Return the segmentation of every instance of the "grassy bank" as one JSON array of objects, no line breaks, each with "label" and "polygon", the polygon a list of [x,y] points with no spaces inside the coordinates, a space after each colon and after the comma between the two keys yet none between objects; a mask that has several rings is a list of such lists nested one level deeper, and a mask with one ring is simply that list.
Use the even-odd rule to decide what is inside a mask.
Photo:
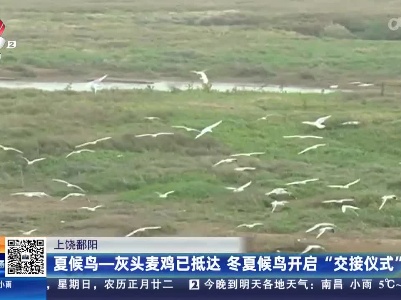
[{"label": "grassy bank", "polygon": [[1,17],[7,26],[5,38],[18,40],[18,47],[13,50],[4,50],[0,75],[30,78],[53,79],[57,77],[80,78],[95,77],[108,72],[112,77],[159,78],[178,78],[188,80],[198,80],[188,72],[194,69],[208,69],[211,80],[252,81],[289,83],[329,84],[344,83],[350,80],[369,81],[400,78],[401,72],[397,67],[400,63],[399,54],[401,31],[390,31],[387,26],[388,21],[401,5],[401,1],[387,1],[359,0],[345,6],[342,1],[320,1],[318,5],[313,1],[251,1],[234,4],[229,0],[207,1],[192,4],[187,1],[171,0],[156,3],[140,0],[136,1],[122,0],[111,3],[103,0],[88,2],[74,0],[63,3],[46,0],[23,1],[3,0]]},{"label": "grassy bank", "polygon": [[[12,215],[0,211],[3,229],[17,229],[21,222],[40,228],[47,235],[59,234],[56,230],[60,220],[72,221],[72,227],[63,228],[63,234],[68,234],[81,226],[90,232],[88,223],[78,223],[84,219],[99,217],[97,228],[128,219],[124,226],[162,224],[169,234],[179,234],[184,227],[190,235],[198,235],[238,233],[235,227],[244,222],[264,222],[264,226],[252,230],[261,233],[298,233],[318,222],[333,222],[339,226],[339,236],[366,233],[401,226],[401,203],[392,200],[379,212],[382,194],[400,194],[401,144],[399,134],[401,105],[397,98],[369,99],[355,95],[306,95],[243,93],[208,93],[197,91],[166,93],[147,91],[126,92],[103,91],[98,94],[69,92],[49,93],[34,91],[4,91],[0,92],[0,136],[1,144],[21,149],[27,158],[47,157],[45,161],[29,166],[15,153],[0,151],[0,191],[4,202],[34,205],[29,211],[14,211]],[[57,201],[70,190],[50,180],[60,178],[79,185],[86,190],[93,206],[99,201],[106,206],[103,210],[79,217],[75,209],[88,203],[77,198]],[[274,199],[263,194],[288,182],[320,177],[318,182],[288,188],[297,199],[289,198],[289,204],[283,209],[271,214],[270,202]],[[16,200],[7,194],[22,191],[44,191],[55,197],[45,206],[57,207],[57,212],[43,212],[40,202],[48,200]],[[223,123],[211,133],[195,140],[195,134],[172,128],[171,125],[184,125],[196,128],[202,128],[223,119]],[[358,218],[352,212],[342,213],[339,205],[322,204],[321,200],[355,198],[355,205],[360,207]],[[76,145],[110,135],[111,140],[87,147],[96,151],[64,158]],[[240,158],[235,163],[211,167],[214,163],[234,153],[262,151],[267,153],[258,157]],[[326,129],[320,131],[300,122],[331,114],[332,118],[328,120]],[[310,134],[323,136],[324,140],[311,140],[283,139],[283,135]],[[327,184],[344,184],[361,177],[361,182],[347,190],[330,189]],[[239,186],[251,180],[253,184],[242,193],[231,193],[224,186]],[[135,138],[136,134],[160,132],[175,132],[172,136]],[[300,150],[317,143],[326,143],[326,146],[298,156]],[[166,199],[159,199],[154,192],[177,191]],[[233,170],[238,166],[256,167],[255,171],[241,172]],[[360,126],[341,126],[342,121],[359,120]],[[276,114],[264,120],[256,120],[267,114]],[[144,120],[148,116],[157,116],[160,120]],[[122,233],[116,229],[107,234]]]}]

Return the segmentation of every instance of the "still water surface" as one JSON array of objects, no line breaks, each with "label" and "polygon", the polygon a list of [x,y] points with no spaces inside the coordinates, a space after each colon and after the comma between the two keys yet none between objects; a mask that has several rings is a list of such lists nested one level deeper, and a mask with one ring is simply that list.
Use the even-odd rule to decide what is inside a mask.
[{"label": "still water surface", "polygon": [[[327,89],[290,86],[282,88],[277,85],[268,85],[262,86],[254,84],[244,84],[222,83],[213,83],[212,90],[221,92],[234,91],[232,90],[245,91],[272,92],[303,93],[322,93],[326,94],[334,92],[339,90]],[[86,82],[79,83],[57,82],[35,82],[13,81],[0,81],[0,88],[17,89],[36,89],[46,91],[59,91],[68,89],[79,92],[87,91],[91,91],[90,85]],[[107,82],[103,83],[99,90],[106,89],[117,89],[121,90],[142,89],[152,89],[156,91],[171,91],[175,89],[184,90],[188,90],[189,88],[198,89],[202,88],[201,84],[195,84],[183,82],[177,82],[159,81],[161,82],[139,83],[119,83]]]}]

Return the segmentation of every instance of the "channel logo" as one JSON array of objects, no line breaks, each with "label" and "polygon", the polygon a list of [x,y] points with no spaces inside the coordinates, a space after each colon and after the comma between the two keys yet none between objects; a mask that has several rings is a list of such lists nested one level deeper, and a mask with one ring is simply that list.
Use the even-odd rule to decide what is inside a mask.
[{"label": "channel logo", "polygon": [[393,31],[395,31],[401,28],[401,17],[397,17],[399,18],[391,18],[388,22],[388,28]]},{"label": "channel logo", "polygon": [[6,42],[7,41],[3,38],[1,36],[4,32],[5,28],[5,25],[3,21],[1,19],[0,21],[0,48],[1,50],[4,46]]},{"label": "channel logo", "polygon": [[1,19],[0,22],[0,37],[2,35],[5,29],[5,25],[3,21]]},{"label": "channel logo", "polygon": [[4,38],[2,36],[5,30],[5,24],[1,19],[0,21],[0,49],[2,49],[7,43],[7,49],[11,49],[16,48],[16,41],[8,41]]},{"label": "channel logo", "polygon": [[5,267],[5,236],[0,236],[0,273],[2,273],[4,271]]},{"label": "channel logo", "polygon": [[4,254],[5,252],[5,236],[0,236],[0,254]]}]

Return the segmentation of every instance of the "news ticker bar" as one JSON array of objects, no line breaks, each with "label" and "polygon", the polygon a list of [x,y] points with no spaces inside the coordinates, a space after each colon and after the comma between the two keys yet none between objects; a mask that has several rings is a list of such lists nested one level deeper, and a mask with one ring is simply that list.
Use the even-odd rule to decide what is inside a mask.
[{"label": "news ticker bar", "polygon": [[193,278],[181,279],[163,278],[127,279],[103,279],[48,279],[48,299],[60,299],[67,296],[74,300],[80,297],[87,299],[127,299],[137,297],[171,297],[175,299],[189,299],[193,297],[218,297],[218,299],[244,299],[244,297],[264,296],[273,297],[289,297],[295,299],[307,296],[311,299],[321,299],[328,296],[352,296],[359,297],[379,295],[383,297],[399,297],[401,293],[401,278],[395,279],[374,279],[370,278],[364,279],[327,279],[323,278],[301,279],[297,278],[287,279],[245,278],[239,279]]},{"label": "news ticker bar", "polygon": [[216,278],[144,278],[132,279],[128,278],[112,279],[88,278],[60,278],[56,279],[30,278],[0,278],[0,300],[14,300],[77,299],[131,299],[135,298],[162,299],[169,297],[173,299],[190,299],[204,297],[208,299],[242,299],[246,297],[252,297],[252,299],[264,299],[268,297],[284,299],[297,299],[320,300],[324,297],[334,296],[343,298],[348,297],[363,299],[381,296],[387,299],[399,299],[401,292],[401,278],[394,279],[384,278],[336,278],[332,279],[320,278],[301,279],[297,278],[243,278],[226,279]]},{"label": "news ticker bar", "polygon": [[4,253],[10,242],[15,240],[44,239],[46,253],[50,254],[63,253],[136,253],[243,253],[247,251],[248,239],[239,237],[31,237],[0,237],[0,253]]}]

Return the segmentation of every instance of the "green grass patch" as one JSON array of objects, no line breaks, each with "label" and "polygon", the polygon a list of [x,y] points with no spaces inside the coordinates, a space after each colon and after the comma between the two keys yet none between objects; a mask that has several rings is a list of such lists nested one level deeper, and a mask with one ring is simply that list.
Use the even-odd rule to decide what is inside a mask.
[{"label": "green grass patch", "polygon": [[400,62],[399,54],[401,31],[388,30],[388,21],[398,8],[394,2],[389,0],[378,3],[372,0],[364,1],[359,0],[351,5],[344,6],[340,1],[324,1],[317,5],[314,1],[303,1],[295,5],[293,1],[256,1],[240,3],[224,0],[217,2],[187,3],[180,0],[171,0],[156,4],[141,0],[135,2],[124,0],[111,4],[103,0],[84,4],[76,0],[65,3],[56,3],[46,0],[33,4],[26,0],[21,0],[17,6],[13,0],[5,0],[2,17],[7,25],[5,38],[18,40],[17,48],[3,53],[1,74],[14,74],[26,78],[51,76],[56,72],[61,76],[98,76],[102,73],[108,73],[111,77],[126,76],[153,78],[178,77],[189,81],[198,79],[189,73],[194,69],[208,69],[211,80],[234,80],[294,83],[301,82],[316,83],[323,82],[331,84],[357,80],[364,81],[399,78],[401,74],[399,68],[395,68]]}]

